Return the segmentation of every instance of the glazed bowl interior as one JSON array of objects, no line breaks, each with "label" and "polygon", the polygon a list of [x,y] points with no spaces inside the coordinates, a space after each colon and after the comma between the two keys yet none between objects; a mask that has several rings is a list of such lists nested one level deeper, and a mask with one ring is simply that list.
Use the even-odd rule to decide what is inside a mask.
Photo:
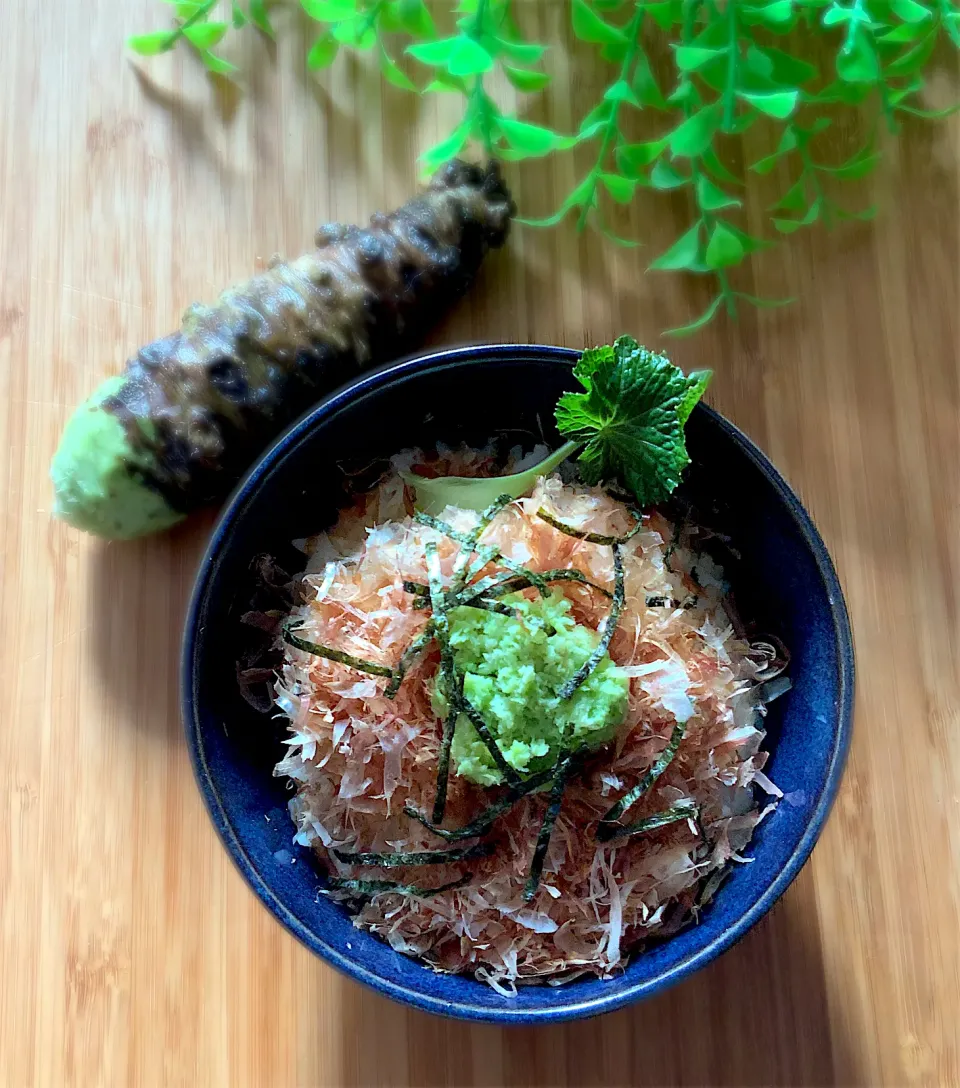
[{"label": "glazed bowl interior", "polygon": [[540,434],[555,443],[552,410],[560,393],[576,386],[570,368],[577,354],[560,348],[502,347],[449,350],[394,364],[329,397],[287,432],[240,485],[219,522],[200,570],[186,630],[183,664],[183,705],[187,737],[201,790],[218,831],[236,864],[269,910],[308,947],[351,976],[397,999],[437,1013],[502,1022],[549,1021],[601,1013],[663,988],[708,962],[754,924],[796,876],[821,830],[841,775],[851,722],[853,663],[849,628],[838,582],[823,544],[796,498],[765,458],[732,426],[705,406],[695,410],[687,429],[692,463],[677,500],[698,522],[730,540],[723,564],[740,614],[753,632],[778,635],[790,650],[792,690],[773,704],[767,721],[768,774],[786,794],[777,811],[758,828],[748,852],[754,862],[736,867],[696,925],[636,955],[623,973],[610,981],[580,980],[561,986],[523,986],[515,998],[505,998],[471,978],[440,975],[353,927],[345,910],[318,893],[324,878],[310,851],[293,845],[287,782],[271,774],[283,751],[284,721],[258,714],[240,696],[235,669],[245,634],[239,620],[255,591],[251,559],[266,552],[290,573],[302,569],[304,558],[291,543],[334,523],[350,469],[411,446],[435,443],[480,445],[504,435],[529,447]]}]

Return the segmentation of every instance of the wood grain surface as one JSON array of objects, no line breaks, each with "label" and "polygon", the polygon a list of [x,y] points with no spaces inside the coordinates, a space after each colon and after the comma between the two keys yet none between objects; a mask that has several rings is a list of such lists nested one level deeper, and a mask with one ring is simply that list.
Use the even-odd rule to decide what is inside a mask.
[{"label": "wood grain surface", "polygon": [[[771,455],[810,508],[837,562],[852,614],[860,666],[856,734],[841,796],[812,860],[774,912],[721,961],[659,998],[589,1023],[535,1030],[470,1027],[404,1010],[336,975],[285,934],[248,891],[215,837],[192,779],[177,709],[177,657],[186,599],[211,518],[139,544],[103,544],[51,521],[48,464],[69,410],[141,343],[176,327],[183,308],[261,267],[273,253],[306,249],[320,220],[357,220],[405,199],[417,182],[416,158],[457,105],[445,96],[422,102],[381,85],[378,74],[348,60],[317,81],[302,66],[306,27],[289,11],[278,50],[249,33],[230,52],[244,70],[239,89],[208,79],[189,56],[131,64],[122,41],[165,17],[153,0],[0,3],[0,67],[6,87],[0,107],[0,571],[0,1086],[38,1085],[960,1085],[960,404],[958,175],[960,120],[907,127],[872,187],[882,212],[877,224],[803,235],[757,261],[746,286],[801,299],[794,307],[721,322],[670,349],[678,363],[716,369],[710,400]],[[704,286],[642,270],[682,225],[683,205],[651,196],[623,215],[647,248],[623,252],[590,233],[519,230],[433,341],[545,341],[579,346],[629,331],[650,342],[706,305]],[[569,131],[603,85],[586,52],[571,48],[550,55],[558,81],[541,116]],[[575,160],[564,157],[510,173],[527,212],[548,211],[574,180]],[[563,41],[566,17],[560,0],[521,0],[522,15],[536,34]],[[768,179],[748,194],[754,222],[769,198]]]}]

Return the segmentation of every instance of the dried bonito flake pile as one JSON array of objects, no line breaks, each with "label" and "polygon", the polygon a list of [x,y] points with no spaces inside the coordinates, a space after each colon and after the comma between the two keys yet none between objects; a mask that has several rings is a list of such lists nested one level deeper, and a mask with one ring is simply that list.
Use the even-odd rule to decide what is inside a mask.
[{"label": "dried bonito flake pile", "polygon": [[[586,974],[608,977],[624,967],[628,954],[649,938],[669,936],[693,917],[731,863],[741,862],[756,825],[774,808],[780,792],[763,773],[764,682],[770,677],[770,656],[737,636],[724,600],[723,572],[709,556],[695,549],[696,530],[681,531],[654,511],[621,547],[625,601],[608,653],[630,679],[627,713],[612,742],[586,755],[566,784],[535,894],[524,896],[550,790],[524,795],[479,837],[452,843],[409,814],[432,812],[443,731],[433,695],[441,655],[435,643],[413,663],[394,697],[388,697],[389,677],[371,675],[287,645],[275,701],[290,722],[289,753],[275,768],[297,787],[290,803],[298,843],[314,848],[332,876],[332,895],[344,901],[358,925],[441,972],[470,972],[506,994],[522,981],[564,981]],[[415,521],[400,475],[393,473],[348,509],[332,531],[301,543],[310,556],[293,619],[298,636],[392,668],[430,620],[430,612],[403,585],[428,582],[427,552],[435,546],[443,579],[451,580],[461,545],[441,530]],[[627,507],[600,489],[565,483],[556,475],[540,480],[533,493],[506,506],[483,533],[482,543],[534,571],[577,569],[590,584],[564,580],[552,588],[568,598],[575,622],[601,632],[611,601],[595,588],[614,585],[613,550],[560,532],[544,515],[584,532],[624,537],[636,523]],[[464,828],[504,795],[505,787],[483,789],[451,770],[443,828]],[[621,796],[652,776],[654,781],[622,817],[632,827],[646,819],[651,826],[641,833],[598,835],[601,821]],[[337,855],[447,852],[454,846],[467,852],[467,860],[384,867]],[[485,454],[448,453],[444,471],[481,475]],[[459,533],[469,533],[479,515],[449,508],[443,519]],[[403,470],[424,457],[408,451],[393,466]],[[754,786],[770,799],[758,806]]]}]

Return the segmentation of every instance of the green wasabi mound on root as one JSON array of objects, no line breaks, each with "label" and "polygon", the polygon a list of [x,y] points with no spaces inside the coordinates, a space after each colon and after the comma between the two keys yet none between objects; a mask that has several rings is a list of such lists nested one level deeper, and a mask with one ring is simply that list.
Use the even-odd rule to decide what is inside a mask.
[{"label": "green wasabi mound on root", "polygon": [[[610,740],[624,719],[628,703],[629,680],[607,655],[568,700],[558,699],[559,688],[584,664],[599,642],[598,634],[570,617],[570,602],[558,592],[546,598],[506,600],[517,612],[509,616],[471,607],[458,607],[450,611],[450,639],[457,669],[464,673],[464,694],[486,721],[507,762],[521,774],[535,773],[555,765],[562,750],[581,746],[598,747]],[[484,787],[502,783],[502,776],[472,724],[462,714],[453,737],[452,756],[457,773]]]},{"label": "green wasabi mound on root", "polygon": [[106,380],[94,394],[76,410],[68,422],[51,466],[51,473],[55,494],[54,512],[57,517],[82,530],[111,539],[129,539],[167,529],[185,516],[170,507],[164,498],[145,484],[127,435],[118,417],[103,408],[103,402],[117,392],[124,380],[121,375]]}]

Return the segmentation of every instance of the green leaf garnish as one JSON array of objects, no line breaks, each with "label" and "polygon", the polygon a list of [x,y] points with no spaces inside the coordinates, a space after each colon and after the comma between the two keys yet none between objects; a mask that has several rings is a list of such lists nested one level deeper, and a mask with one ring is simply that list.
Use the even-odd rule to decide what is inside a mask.
[{"label": "green leaf garnish", "polygon": [[620,337],[613,346],[585,351],[574,373],[587,392],[565,394],[557,404],[556,416],[560,433],[584,445],[578,463],[586,483],[620,479],[643,508],[664,500],[678,484],[681,470],[689,462],[680,417],[681,406],[685,407],[697,389],[704,389],[702,378],[689,379],[664,356],[646,350],[630,337]]}]

